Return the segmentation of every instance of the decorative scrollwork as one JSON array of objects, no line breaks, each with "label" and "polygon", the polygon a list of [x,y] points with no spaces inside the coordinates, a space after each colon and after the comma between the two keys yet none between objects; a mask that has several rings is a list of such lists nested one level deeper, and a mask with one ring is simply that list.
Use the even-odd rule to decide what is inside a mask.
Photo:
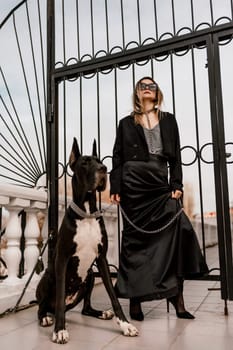
[{"label": "decorative scrollwork", "polygon": [[[185,146],[181,148],[182,158],[182,165],[187,166],[189,166],[195,163],[198,157],[197,152],[197,151],[194,147],[189,145],[190,146]],[[189,160],[191,161],[187,161],[185,162],[184,160],[185,156],[184,151],[187,151],[185,150],[189,150],[193,151],[194,155],[193,159]]]},{"label": "decorative scrollwork", "polygon": [[[213,151],[213,143],[211,142],[210,142],[203,144],[199,151],[194,147],[189,145],[185,146],[181,148],[182,158],[182,164],[185,166],[189,166],[195,163],[197,161],[198,157],[203,163],[208,164],[214,164]],[[229,151],[229,146],[233,146],[233,142],[226,142],[225,145],[225,150],[226,148],[225,154],[224,156],[226,160],[226,164],[232,164],[233,162],[231,159],[233,156],[233,152]],[[184,159],[188,156],[184,154],[186,153],[184,152],[188,150],[190,150],[193,152],[194,156],[188,161],[184,161]],[[212,158],[210,159],[206,158],[208,157]]]},{"label": "decorative scrollwork", "polygon": [[[200,148],[200,158],[204,163],[209,164],[213,164],[214,162],[213,157],[213,153],[212,146],[213,148],[213,143],[210,142],[205,144]],[[209,160],[204,159],[204,155],[203,154],[204,150],[206,150],[210,145],[211,147],[211,154],[212,158],[213,159]]]}]

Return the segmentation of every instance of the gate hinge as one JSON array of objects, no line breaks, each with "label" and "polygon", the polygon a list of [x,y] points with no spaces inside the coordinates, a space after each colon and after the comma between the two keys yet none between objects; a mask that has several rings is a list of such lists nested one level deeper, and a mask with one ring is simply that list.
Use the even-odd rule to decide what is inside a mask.
[{"label": "gate hinge", "polygon": [[52,104],[48,104],[47,119],[48,122],[51,123],[53,122],[54,110],[54,105]]}]

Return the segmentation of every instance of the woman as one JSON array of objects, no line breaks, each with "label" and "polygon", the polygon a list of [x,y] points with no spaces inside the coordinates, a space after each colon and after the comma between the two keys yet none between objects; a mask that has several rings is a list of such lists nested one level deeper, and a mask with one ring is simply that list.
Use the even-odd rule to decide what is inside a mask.
[{"label": "woman", "polygon": [[123,225],[121,253],[117,282],[115,287],[119,298],[130,298],[130,315],[132,319],[143,320],[144,316],[141,307],[141,302],[164,298],[173,305],[176,311],[177,317],[191,319],[195,317],[185,309],[183,297],[183,279],[208,273],[208,268],[203,257],[194,231],[189,220],[183,211],[180,203],[183,193],[181,160],[179,134],[175,117],[171,114],[160,110],[163,99],[163,95],[157,83],[151,77],[144,77],[137,82],[133,97],[134,111],[128,116],[120,120],[113,150],[113,166],[110,175],[110,193],[111,201],[120,204],[123,216]]}]

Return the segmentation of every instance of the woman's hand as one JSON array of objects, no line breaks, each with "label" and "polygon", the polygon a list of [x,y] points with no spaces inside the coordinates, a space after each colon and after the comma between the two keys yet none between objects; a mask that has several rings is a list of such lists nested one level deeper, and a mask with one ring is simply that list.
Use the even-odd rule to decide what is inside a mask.
[{"label": "woman's hand", "polygon": [[174,190],[176,191],[172,191],[172,198],[177,199],[179,199],[182,195],[183,194],[182,191],[178,190]]},{"label": "woman's hand", "polygon": [[117,204],[121,203],[120,202],[120,195],[118,194],[112,194],[110,197],[111,202]]}]

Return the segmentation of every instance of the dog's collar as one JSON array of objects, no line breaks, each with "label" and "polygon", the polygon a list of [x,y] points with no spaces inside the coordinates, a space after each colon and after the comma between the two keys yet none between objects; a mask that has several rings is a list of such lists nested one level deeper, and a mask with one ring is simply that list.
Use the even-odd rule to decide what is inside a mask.
[{"label": "dog's collar", "polygon": [[88,213],[83,210],[77,205],[72,201],[71,200],[70,207],[75,213],[83,218],[100,218],[98,217],[103,216],[103,214],[102,210],[96,211],[92,213]]}]

